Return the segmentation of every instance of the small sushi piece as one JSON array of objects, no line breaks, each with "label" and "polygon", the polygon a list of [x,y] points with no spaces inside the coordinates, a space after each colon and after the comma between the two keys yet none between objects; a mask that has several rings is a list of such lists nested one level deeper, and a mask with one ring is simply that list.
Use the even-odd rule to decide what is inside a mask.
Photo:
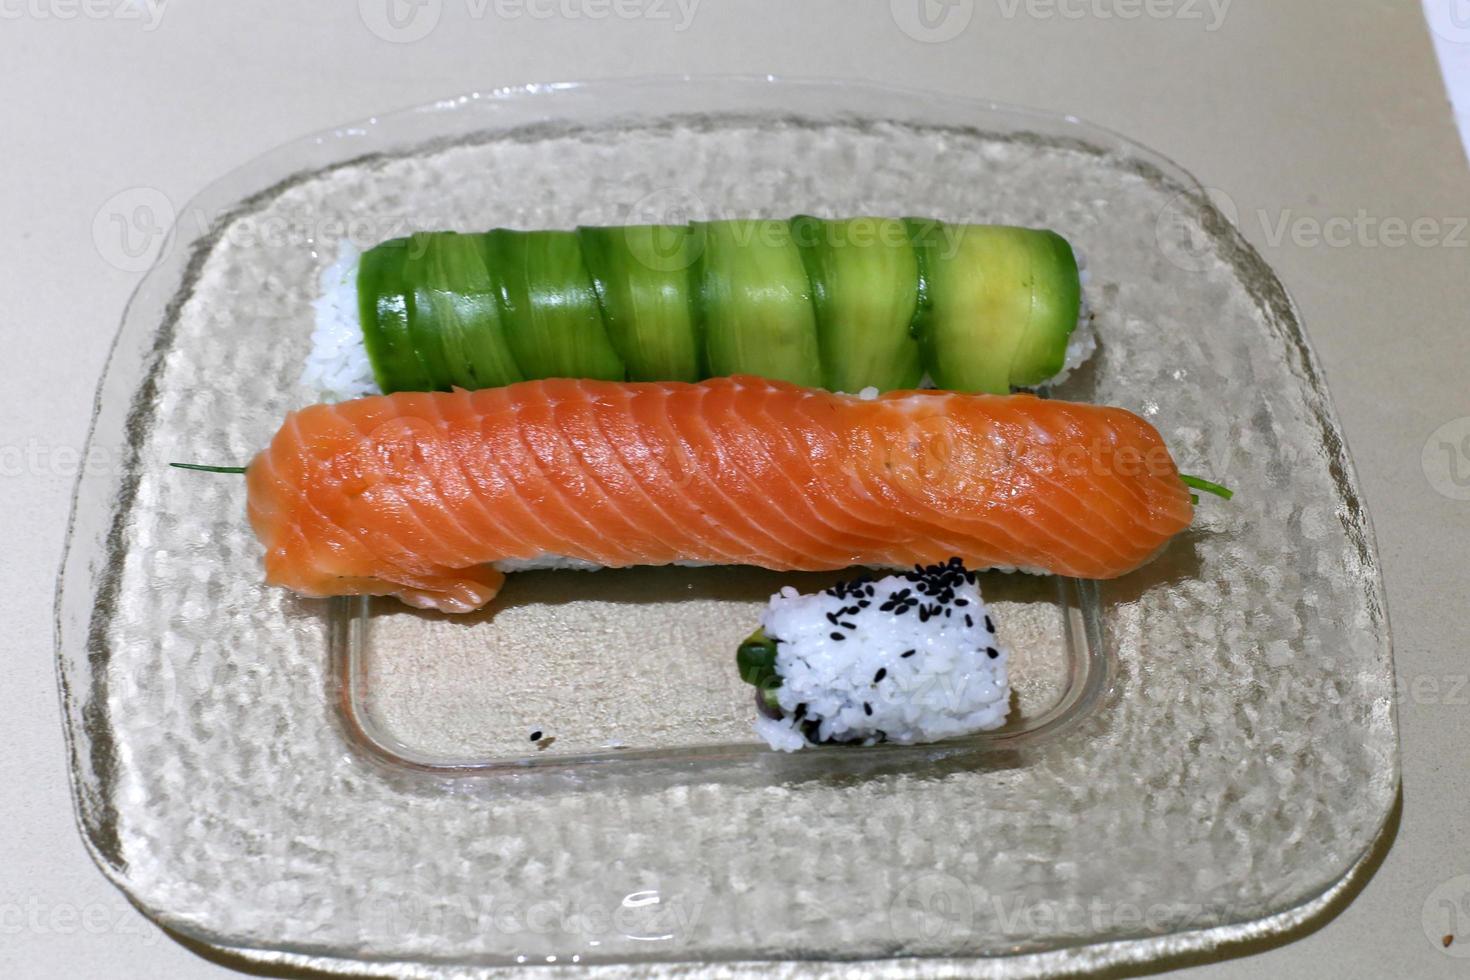
[{"label": "small sushi piece", "polygon": [[775,570],[837,570],[850,567],[905,568],[960,556],[973,568],[1005,568],[1090,578],[1115,578],[1145,563],[1192,520],[1191,496],[1156,429],[1127,410],[1037,398],[908,391],[863,398],[745,376],[690,384],[547,380],[471,392],[405,393],[313,406],[288,416],[272,443],[245,468],[249,519],[265,550],[266,581],[308,595],[393,595],[417,607],[465,613],[489,603],[510,571],[531,567],[601,568],[684,563],[752,565]]},{"label": "small sushi piece", "polygon": [[814,744],[922,743],[999,728],[1009,712],[1008,649],[1000,640],[973,573],[956,557],[946,563],[919,567],[905,573],[844,582],[818,593],[803,596],[790,586],[773,596],[761,619],[761,628],[740,647],[736,661],[743,680],[756,686],[759,716],[753,728],[774,750],[793,751]]},{"label": "small sushi piece", "polygon": [[953,390],[996,393],[1058,382],[1090,356],[1096,345],[1081,291],[1086,272],[1069,242],[1050,230],[889,217],[819,218],[802,215],[787,219],[751,219],[562,230],[417,233],[360,251],[348,240],[320,276],[312,343],[301,382],[328,401],[384,392],[496,387],[538,378],[569,377],[640,381],[696,381],[704,377],[743,374],[851,393],[870,386],[886,391],[932,385]]}]

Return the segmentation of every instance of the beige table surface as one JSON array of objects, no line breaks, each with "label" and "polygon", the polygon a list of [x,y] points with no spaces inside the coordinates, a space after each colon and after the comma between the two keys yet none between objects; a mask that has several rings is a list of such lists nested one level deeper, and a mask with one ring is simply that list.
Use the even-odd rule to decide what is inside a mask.
[{"label": "beige table surface", "polygon": [[[1422,977],[1470,975],[1470,929],[1470,898],[1461,917],[1464,937],[1447,951],[1425,934],[1423,909],[1464,893],[1470,871],[1470,709],[1465,550],[1470,502],[1455,499],[1455,476],[1470,473],[1470,256],[1470,182],[1417,3],[1281,0],[956,0],[935,6],[938,40],[917,40],[912,0],[688,0],[658,4],[632,0],[616,8],[646,17],[593,19],[579,1],[419,0],[421,16],[440,16],[436,28],[412,44],[382,40],[383,0],[306,3],[182,3],[126,20],[127,0],[0,0],[0,545],[0,795],[0,974],[31,977],[199,977],[229,974],[146,923],[90,864],[73,826],[53,672],[51,602],[75,464],[105,352],[137,273],[126,270],[109,216],[131,187],[155,188],[176,205],[244,160],[305,132],[448,94],[527,81],[656,73],[758,73],[863,78],[1067,111],[1124,132],[1170,155],[1234,202],[1244,234],[1263,251],[1299,302],[1325,367],[1377,527],[1397,642],[1404,778],[1402,815],[1388,854],[1356,899],[1319,929],[1251,956],[1187,965],[1190,975],[1217,977]],[[1402,241],[1393,222],[1428,218],[1416,243]]]}]

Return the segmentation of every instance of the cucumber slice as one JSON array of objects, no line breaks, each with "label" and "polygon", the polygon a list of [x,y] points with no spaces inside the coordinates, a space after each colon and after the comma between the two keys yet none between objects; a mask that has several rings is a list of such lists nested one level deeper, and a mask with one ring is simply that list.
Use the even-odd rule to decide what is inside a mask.
[{"label": "cucumber slice", "polygon": [[821,386],[822,376],[816,325],[809,284],[800,253],[786,220],[729,220],[694,223],[696,318],[704,344],[704,371],[710,375],[750,374],[807,386]]},{"label": "cucumber slice", "polygon": [[532,378],[585,378],[622,381],[626,376],[626,366],[607,336],[590,274],[582,258],[575,231],[540,231],[526,232],[498,229],[483,236],[487,268],[496,290],[508,345],[521,372]]},{"label": "cucumber slice", "polygon": [[448,388],[452,385],[463,385],[460,376],[467,375],[463,361],[444,356],[445,332],[455,329],[446,320],[447,304],[435,303],[434,290],[422,288],[426,280],[435,273],[434,266],[442,259],[452,260],[459,244],[453,232],[418,232],[410,236],[403,251],[403,268],[400,273],[409,308],[409,341],[436,389]]},{"label": "cucumber slice", "polygon": [[1032,302],[1029,328],[1013,356],[1010,381],[1013,386],[1031,387],[1040,384],[1058,373],[1064,367],[1067,344],[1078,323],[1081,305],[1080,277],[1075,255],[1067,240],[1050,230],[1031,231],[1026,238],[1033,279]]},{"label": "cucumber slice", "polygon": [[414,348],[409,325],[412,303],[403,273],[409,243],[407,239],[394,239],[382,243],[363,253],[360,259],[357,280],[359,319],[366,351],[378,386],[384,392],[403,390],[430,390],[439,386]]},{"label": "cucumber slice", "polygon": [[470,389],[500,386],[525,379],[514,360],[507,341],[492,280],[487,268],[482,236],[446,232],[410,238],[404,276],[414,285],[410,328],[418,350],[434,354],[426,358],[441,387],[455,386]]},{"label": "cucumber slice", "polygon": [[1002,226],[955,225],[911,217],[907,222],[919,261],[922,297],[915,328],[927,370],[939,388],[1007,394],[1013,386],[1037,385],[1061,369],[1069,336],[1076,324],[1081,296],[1074,256],[1064,240],[1048,231]]},{"label": "cucumber slice", "polygon": [[811,286],[816,318],[824,387],[854,393],[871,385],[883,390],[917,387],[923,373],[919,345],[911,333],[918,305],[919,277],[917,259],[904,222],[898,219],[860,218],[831,221],[801,215],[791,220],[792,234],[800,249]]},{"label": "cucumber slice", "polygon": [[695,258],[688,225],[644,225],[616,227],[579,227],[576,234],[596,292],[606,330],[613,347],[626,364],[630,381],[695,381],[702,377],[699,346],[692,310],[690,277]]}]

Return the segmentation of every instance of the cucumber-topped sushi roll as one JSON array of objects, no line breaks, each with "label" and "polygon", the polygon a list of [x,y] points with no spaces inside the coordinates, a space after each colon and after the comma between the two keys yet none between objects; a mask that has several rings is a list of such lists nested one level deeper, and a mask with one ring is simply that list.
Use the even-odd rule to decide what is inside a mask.
[{"label": "cucumber-topped sushi roll", "polygon": [[995,623],[982,598],[974,576],[956,557],[946,564],[916,566],[911,572],[842,583],[819,593],[804,596],[788,586],[772,598],[757,632],[742,644],[736,659],[742,678],[757,687],[757,733],[774,749],[791,752],[810,744],[920,743],[999,728],[1009,711],[1008,651],[998,638]]},{"label": "cucumber-topped sushi roll", "polygon": [[379,244],[360,253],[348,242],[320,278],[315,330],[302,382],[329,401],[396,391],[479,389],[556,376],[635,381],[686,381],[740,374],[841,391],[910,389],[928,383],[952,390],[1001,394],[1061,379],[1094,350],[1077,257],[1067,240],[1048,230],[893,217],[833,219],[799,216],[551,231],[423,232]]}]

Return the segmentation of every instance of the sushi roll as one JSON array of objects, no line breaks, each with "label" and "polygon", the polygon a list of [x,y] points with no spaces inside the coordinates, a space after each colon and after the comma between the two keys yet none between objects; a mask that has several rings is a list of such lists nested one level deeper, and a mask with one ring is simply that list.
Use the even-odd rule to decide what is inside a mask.
[{"label": "sushi roll", "polygon": [[301,382],[323,399],[337,401],[375,393],[486,388],[551,377],[684,382],[740,373],[844,392],[922,387],[1000,394],[1062,380],[1096,348],[1081,289],[1087,273],[1069,242],[1048,230],[906,218],[795,218],[530,231],[422,232],[361,251],[347,241],[320,277],[312,342]]},{"label": "sushi roll", "polygon": [[1009,652],[999,639],[993,617],[982,598],[973,573],[956,557],[947,563],[918,567],[906,573],[844,582],[818,593],[803,596],[790,586],[773,596],[761,619],[761,628],[738,650],[737,663],[743,679],[757,687],[755,732],[774,749],[792,752],[811,744],[923,743],[997,728],[1004,724],[1011,702],[1008,675]]},{"label": "sushi roll", "polygon": [[270,445],[245,468],[248,515],[265,551],[267,581],[309,595],[394,595],[413,605],[460,613],[482,607],[496,595],[507,573],[530,567],[590,568],[703,563],[814,571],[854,567],[905,568],[961,556],[974,568],[1007,568],[1092,578],[1116,578],[1149,560],[1192,520],[1191,477],[1180,475],[1160,435],[1148,422],[1122,409],[1036,398],[907,391],[862,398],[747,376],[689,384],[546,380],[471,392],[403,393],[306,408],[287,419]]}]

